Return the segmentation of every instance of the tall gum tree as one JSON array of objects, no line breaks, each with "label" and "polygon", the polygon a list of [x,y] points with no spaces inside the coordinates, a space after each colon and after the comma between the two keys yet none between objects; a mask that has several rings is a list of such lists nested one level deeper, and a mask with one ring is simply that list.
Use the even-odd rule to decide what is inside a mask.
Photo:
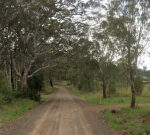
[{"label": "tall gum tree", "polygon": [[98,65],[99,77],[102,83],[103,94],[103,98],[106,98],[107,96],[107,88],[108,82],[112,74],[111,71],[112,73],[112,67],[111,67],[113,64],[113,60],[115,52],[115,51],[114,47],[113,47],[111,42],[107,36],[103,33],[103,35],[99,34],[101,33],[96,33],[96,40],[93,48],[92,49],[93,59],[95,59],[97,61]]},{"label": "tall gum tree", "polygon": [[117,47],[119,51],[119,55],[122,57],[127,58],[128,71],[130,80],[130,83],[132,95],[131,104],[131,108],[135,108],[135,100],[136,96],[135,94],[136,92],[134,80],[136,73],[138,60],[139,56],[143,53],[145,44],[147,43],[147,37],[148,33],[147,29],[149,21],[148,15],[149,11],[149,2],[146,0],[141,1],[139,0],[131,0],[133,1],[125,0],[117,0],[115,1],[111,1],[108,5],[106,9],[107,9],[107,17],[108,29],[110,33],[110,36],[112,36],[116,42]]},{"label": "tall gum tree", "polygon": [[[113,61],[115,56],[116,50],[115,46],[113,46],[113,41],[109,36],[109,31],[107,29],[107,22],[103,20],[100,18],[98,22],[98,25],[94,27],[92,31],[93,31],[93,42],[94,44],[92,48],[91,49],[93,57],[94,60],[95,58],[98,64],[99,72],[99,77],[102,83],[103,95],[104,98],[108,97],[107,96],[107,86],[110,78],[112,74],[111,71],[111,66],[113,65]],[[98,15],[99,17],[99,14]]]}]

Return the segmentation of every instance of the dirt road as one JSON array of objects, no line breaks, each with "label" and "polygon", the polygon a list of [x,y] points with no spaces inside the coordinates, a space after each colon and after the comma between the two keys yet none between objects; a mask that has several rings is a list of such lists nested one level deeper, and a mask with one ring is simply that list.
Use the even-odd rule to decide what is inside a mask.
[{"label": "dirt road", "polygon": [[65,86],[59,86],[58,91],[51,95],[50,100],[51,98],[51,100],[33,109],[28,112],[21,118],[14,123],[9,124],[1,129],[0,131],[0,135],[115,135],[116,133],[110,128],[106,125],[102,117],[101,117],[95,113],[87,109],[88,105],[82,101],[80,99],[69,92]]}]

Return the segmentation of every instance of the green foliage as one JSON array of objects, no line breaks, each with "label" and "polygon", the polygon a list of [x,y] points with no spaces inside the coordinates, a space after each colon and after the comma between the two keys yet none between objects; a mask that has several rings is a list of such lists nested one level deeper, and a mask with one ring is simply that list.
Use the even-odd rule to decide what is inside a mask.
[{"label": "green foliage", "polygon": [[90,91],[92,89],[91,82],[92,84],[92,80],[90,80],[90,79],[87,75],[87,77],[83,75],[81,77],[80,75],[80,80],[78,85],[78,89],[81,90]]},{"label": "green foliage", "polygon": [[11,102],[13,103],[7,104],[2,106],[0,112],[0,123],[6,123],[6,122],[14,120],[21,116],[24,112],[30,109],[38,103],[34,101],[29,99],[25,99],[17,98],[19,99],[15,99]]},{"label": "green foliage", "polygon": [[78,84],[77,83],[77,80],[78,72],[75,68],[71,67],[71,69],[70,67],[67,73],[67,79],[74,85]]},{"label": "green foliage", "polygon": [[122,108],[115,114],[113,114],[109,111],[103,111],[104,116],[107,121],[111,127],[118,131],[122,134],[126,133],[127,134],[129,133],[135,135],[149,135],[150,132],[149,127],[149,123],[148,125],[145,121],[147,120],[145,118],[149,115],[150,111],[150,108],[146,107],[139,107],[141,108],[132,109],[126,108]]},{"label": "green foliage", "polygon": [[110,82],[108,87],[110,95],[111,94],[115,94],[116,93],[116,89],[115,82]]},{"label": "green foliage", "polygon": [[43,83],[44,79],[42,74],[38,74],[34,76],[28,80],[28,94],[30,98],[36,101],[40,101],[41,97],[40,96],[40,91],[41,91],[43,87]]},{"label": "green foliage", "polygon": [[22,93],[23,92],[19,90],[15,90],[12,92],[12,96],[15,98],[18,98],[23,97]]},{"label": "green foliage", "polygon": [[142,78],[140,77],[136,77],[135,80],[135,85],[136,93],[137,95],[141,95],[142,92],[144,88],[144,84]]},{"label": "green foliage", "polygon": [[32,78],[28,80],[28,88],[31,89],[42,90],[43,86],[43,82],[44,78],[43,79],[43,74],[38,74],[32,77]]},{"label": "green foliage", "polygon": [[2,72],[0,72],[0,104],[2,104],[6,102],[7,103],[11,102],[12,98],[12,89],[11,91],[10,85],[7,79],[6,78],[5,74]]},{"label": "green foliage", "polygon": [[97,62],[94,60],[90,60],[90,58],[82,58],[82,60],[78,66],[73,64],[75,64],[76,63],[71,63],[74,65],[71,67],[70,67],[67,73],[67,79],[74,85],[79,89],[85,91],[91,91],[96,89],[97,83],[97,78],[98,78],[96,74],[97,70]]}]

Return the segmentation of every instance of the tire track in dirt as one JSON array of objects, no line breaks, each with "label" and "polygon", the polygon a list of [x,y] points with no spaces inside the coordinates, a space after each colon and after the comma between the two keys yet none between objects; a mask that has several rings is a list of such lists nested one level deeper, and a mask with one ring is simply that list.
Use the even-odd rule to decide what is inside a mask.
[{"label": "tire track in dirt", "polygon": [[88,106],[88,105],[84,103],[77,97],[72,94],[65,86],[61,85],[58,88],[59,90],[50,96],[51,101],[46,102],[48,103],[43,104],[29,112],[22,118],[11,124],[16,128],[14,129],[9,129],[9,131],[3,130],[3,133],[7,131],[7,134],[0,134],[1,135],[111,135],[115,135],[115,134],[108,126],[104,125],[103,121],[93,113],[89,110],[85,111],[85,108],[89,107]]},{"label": "tire track in dirt", "polygon": [[[56,117],[52,114],[55,114],[57,111],[58,106],[59,108],[59,104],[60,100],[58,98],[58,93],[55,98],[57,99],[52,100],[52,104],[51,105],[45,113],[43,117],[38,121],[35,122],[36,126],[34,130],[32,130],[34,131],[28,134],[31,135],[49,135],[49,132],[53,132],[54,129],[53,128],[55,125],[55,123],[53,123],[53,119]],[[55,102],[56,101],[58,102]]]}]

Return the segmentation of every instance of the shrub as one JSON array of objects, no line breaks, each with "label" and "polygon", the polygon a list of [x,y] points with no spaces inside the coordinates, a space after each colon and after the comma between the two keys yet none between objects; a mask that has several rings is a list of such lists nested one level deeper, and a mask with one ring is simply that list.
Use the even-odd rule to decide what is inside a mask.
[{"label": "shrub", "polygon": [[29,95],[30,99],[37,101],[40,101],[41,99],[40,90],[36,89],[32,89],[32,91],[31,89]]},{"label": "shrub", "polygon": [[3,96],[4,95],[0,94],[0,106],[4,104],[5,102],[3,98]]},{"label": "shrub", "polygon": [[1,102],[8,102],[6,103],[11,102],[12,98],[12,91],[9,83],[7,79],[6,78],[5,74],[2,72],[0,72],[0,98]]},{"label": "shrub", "polygon": [[135,87],[136,93],[137,95],[141,95],[142,92],[144,88],[144,84],[142,78],[140,77],[136,77],[135,80]]},{"label": "shrub", "polygon": [[92,90],[91,81],[89,78],[83,77],[82,77],[78,85],[78,89],[87,91],[91,91]]},{"label": "shrub", "polygon": [[14,90],[12,93],[12,95],[14,98],[18,98],[23,97],[23,95],[22,91],[18,90]]},{"label": "shrub", "polygon": [[42,74],[38,74],[34,76],[28,80],[28,94],[30,98],[36,101],[40,101],[41,97],[40,96],[40,91],[42,90],[43,86],[43,81],[44,79]]}]

